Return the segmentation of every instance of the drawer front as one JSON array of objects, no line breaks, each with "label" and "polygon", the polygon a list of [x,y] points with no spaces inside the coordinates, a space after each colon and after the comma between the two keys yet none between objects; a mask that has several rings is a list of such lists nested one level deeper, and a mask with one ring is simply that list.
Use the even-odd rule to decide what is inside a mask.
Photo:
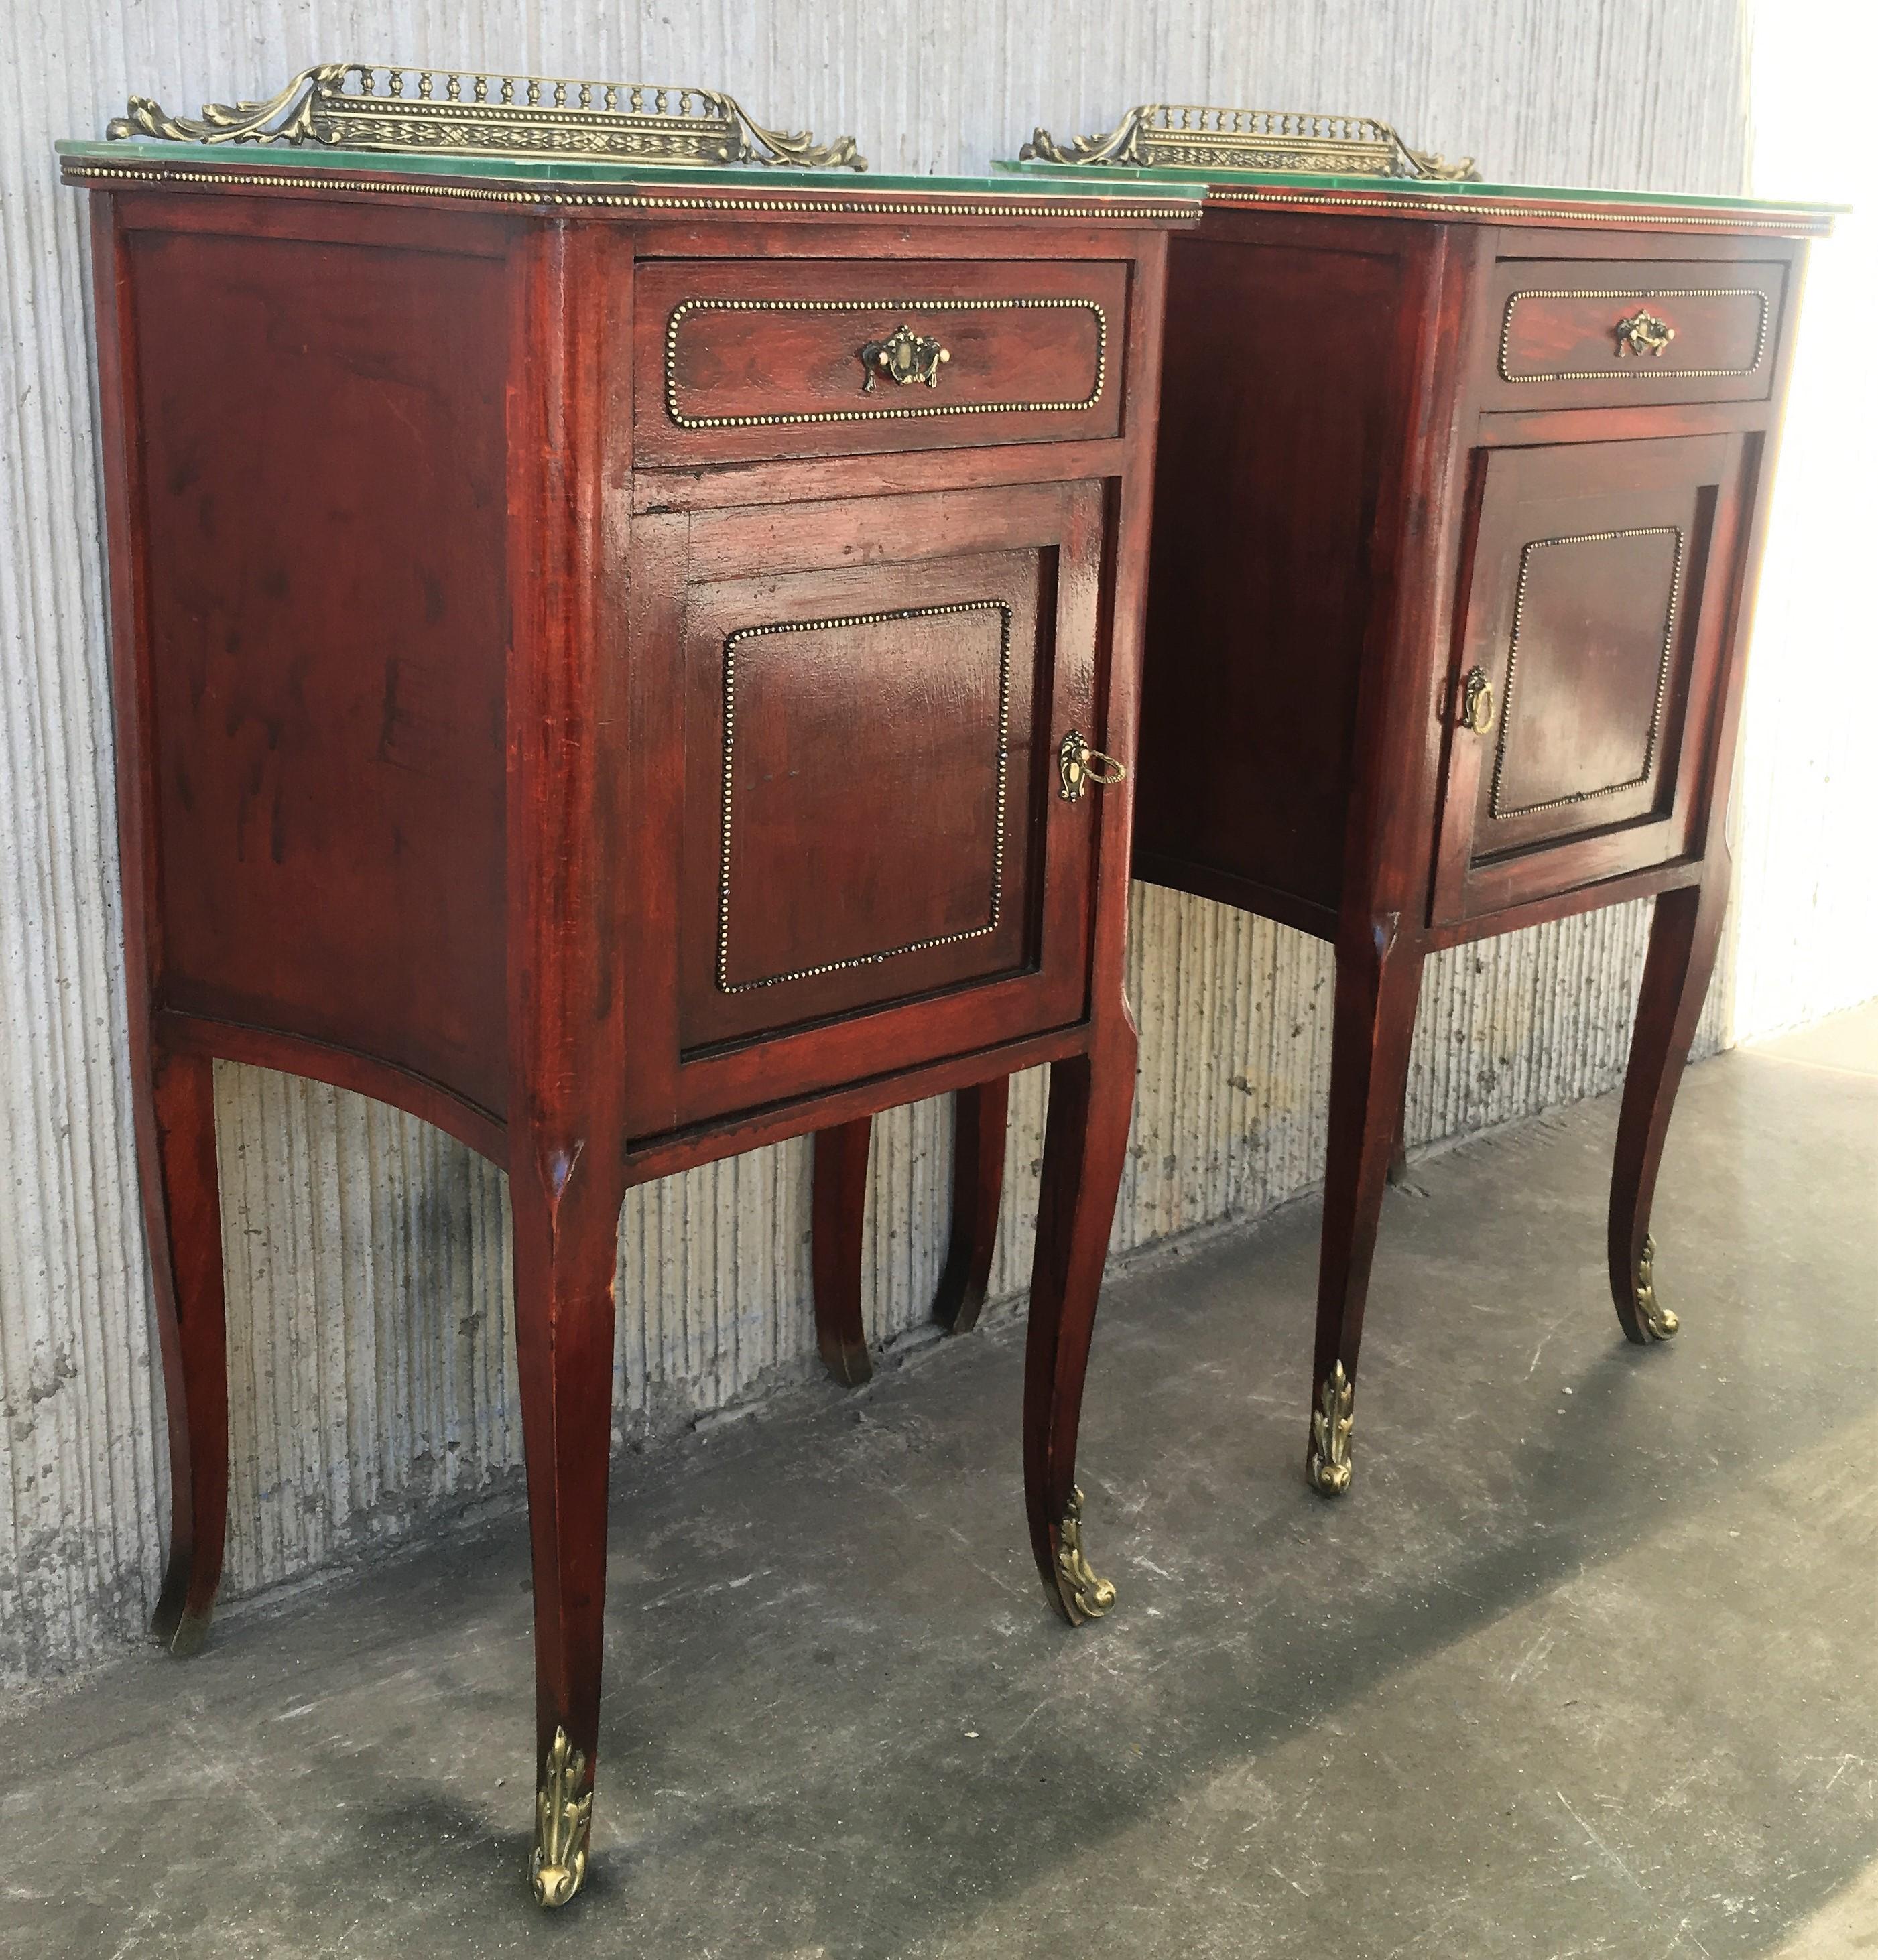
[{"label": "drawer front", "polygon": [[1770,394],[1782,326],[1787,267],[1783,262],[1502,261],[1496,269],[1491,317],[1496,339],[1488,390],[1492,407],[1604,406],[1763,399]]},{"label": "drawer front", "polygon": [[683,261],[642,270],[637,297],[635,444],[639,463],[651,466],[1112,436],[1118,432],[1127,269],[1118,264],[822,262],[778,267]]}]

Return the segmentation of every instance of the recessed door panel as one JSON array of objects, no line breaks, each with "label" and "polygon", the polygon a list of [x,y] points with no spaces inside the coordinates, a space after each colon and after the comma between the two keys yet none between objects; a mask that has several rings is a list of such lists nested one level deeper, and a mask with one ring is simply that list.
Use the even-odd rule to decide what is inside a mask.
[{"label": "recessed door panel", "polygon": [[1657,766],[1661,720],[1676,653],[1681,574],[1691,540],[1682,523],[1666,523],[1533,539],[1523,546],[1487,814],[1495,822],[1570,809],[1662,784]]},{"label": "recessed door panel", "polygon": [[[1014,606],[1010,599],[984,597],[741,628],[725,639],[722,885],[718,947],[718,988],[728,997],[990,940],[1021,920],[1005,888],[1002,850],[1010,813],[1006,731],[1010,722]],[[1037,568],[1031,562],[989,568],[982,583],[1023,596]],[[806,891],[796,881],[806,854],[817,874]],[[861,676],[869,711],[854,714],[855,677]],[[731,702],[740,723],[732,740]],[[1027,711],[1030,676],[1020,676]]]},{"label": "recessed door panel", "polygon": [[1040,668],[1047,682],[1055,552],[1033,549],[695,585],[687,625],[688,714],[686,917],[681,1046],[687,1051],[1033,965],[1038,955],[1030,880],[1036,818],[1033,711]]},{"label": "recessed door panel", "polygon": [[1434,915],[1437,921],[1464,918],[1672,859],[1689,850],[1694,782],[1705,759],[1698,733],[1705,729],[1733,579],[1714,574],[1736,563],[1742,438],[1713,436],[1493,450],[1480,458],[1459,652],[1453,682]]}]

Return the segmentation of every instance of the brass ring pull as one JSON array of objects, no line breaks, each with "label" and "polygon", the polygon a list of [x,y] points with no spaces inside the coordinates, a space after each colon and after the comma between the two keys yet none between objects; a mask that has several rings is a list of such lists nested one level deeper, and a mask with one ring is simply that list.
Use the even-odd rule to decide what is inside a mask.
[{"label": "brass ring pull", "polygon": [[1490,730],[1494,721],[1495,705],[1493,687],[1482,670],[1477,667],[1470,670],[1464,683],[1460,718],[1463,725],[1477,734],[1484,735]]},{"label": "brass ring pull", "polygon": [[1079,730],[1072,728],[1066,733],[1058,747],[1057,756],[1062,800],[1073,803],[1081,800],[1089,786],[1111,787],[1125,781],[1128,772],[1125,763],[1093,748]]},{"label": "brass ring pull", "polygon": [[950,352],[934,338],[915,333],[905,322],[883,340],[865,344],[858,352],[864,368],[863,393],[872,393],[876,379],[883,373],[901,387],[921,382],[930,388],[937,388],[941,367],[951,360]]}]

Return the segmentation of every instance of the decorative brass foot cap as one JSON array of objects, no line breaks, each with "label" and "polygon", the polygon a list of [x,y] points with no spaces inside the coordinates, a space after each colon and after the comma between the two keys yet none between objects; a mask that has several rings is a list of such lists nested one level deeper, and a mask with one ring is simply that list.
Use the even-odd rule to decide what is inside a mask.
[{"label": "decorative brass foot cap", "polygon": [[1354,1387],[1339,1360],[1322,1385],[1312,1418],[1307,1462],[1307,1479],[1313,1488],[1325,1496],[1339,1496],[1348,1489],[1352,1477],[1351,1443]]},{"label": "decorative brass foot cap", "polygon": [[536,1842],[530,1866],[530,1883],[536,1902],[549,1909],[565,1905],[579,1889],[587,1873],[593,1799],[592,1789],[576,1795],[587,1768],[584,1754],[572,1749],[565,1729],[557,1729],[537,1798]]},{"label": "decorative brass foot cap", "polygon": [[1654,1239],[1647,1235],[1642,1252],[1638,1258],[1633,1286],[1633,1297],[1638,1319],[1649,1338],[1656,1341],[1673,1338],[1680,1328],[1678,1316],[1657,1300],[1654,1286]]},{"label": "decorative brass foot cap", "polygon": [[1115,1604],[1117,1592],[1112,1583],[1094,1574],[1084,1551],[1081,1536],[1083,1494],[1079,1488],[1072,1491],[1060,1529],[1056,1561],[1058,1589],[1073,1624],[1106,1615]]}]

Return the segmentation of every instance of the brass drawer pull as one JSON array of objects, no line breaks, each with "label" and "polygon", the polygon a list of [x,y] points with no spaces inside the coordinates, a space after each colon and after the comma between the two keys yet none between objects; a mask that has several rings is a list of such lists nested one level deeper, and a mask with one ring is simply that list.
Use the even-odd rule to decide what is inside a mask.
[{"label": "brass drawer pull", "polygon": [[1469,671],[1464,684],[1460,717],[1463,725],[1477,734],[1486,734],[1493,726],[1495,714],[1495,703],[1493,688],[1482,670],[1477,667]]},{"label": "brass drawer pull", "polygon": [[872,393],[877,377],[883,372],[900,386],[922,383],[930,389],[937,387],[941,366],[951,360],[950,352],[934,338],[915,333],[909,324],[904,322],[884,340],[864,344],[858,352],[865,371],[862,393]]},{"label": "brass drawer pull", "polygon": [[1643,307],[1619,321],[1613,329],[1619,357],[1626,358],[1647,352],[1653,358],[1660,358],[1676,335],[1676,328]]},{"label": "brass drawer pull", "polygon": [[1072,803],[1081,800],[1091,783],[1098,787],[1115,786],[1125,780],[1128,772],[1123,762],[1093,748],[1079,730],[1072,727],[1062,739],[1057,753],[1061,799]]}]

